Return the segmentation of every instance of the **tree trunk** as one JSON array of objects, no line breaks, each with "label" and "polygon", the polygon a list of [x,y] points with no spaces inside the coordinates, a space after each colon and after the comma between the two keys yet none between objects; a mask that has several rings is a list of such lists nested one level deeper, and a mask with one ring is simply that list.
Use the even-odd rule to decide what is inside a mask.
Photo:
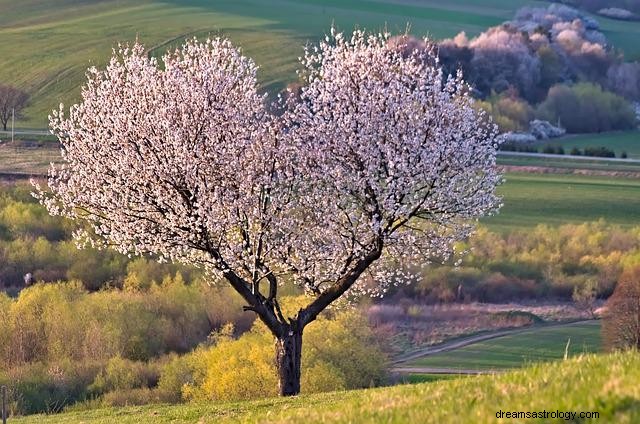
[{"label": "tree trunk", "polygon": [[279,390],[281,396],[294,396],[300,394],[301,359],[302,337],[302,329],[297,325],[287,325],[281,336],[276,339],[275,347],[276,365],[279,381]]}]

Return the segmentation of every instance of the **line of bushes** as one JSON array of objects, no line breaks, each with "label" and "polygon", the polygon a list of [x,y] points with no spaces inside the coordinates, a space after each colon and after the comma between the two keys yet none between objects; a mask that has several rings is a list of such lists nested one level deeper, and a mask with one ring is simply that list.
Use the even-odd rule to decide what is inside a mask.
[{"label": "line of bushes", "polygon": [[[99,406],[119,406],[160,402],[184,402],[192,400],[230,400],[251,399],[277,395],[273,339],[259,321],[253,324],[253,315],[243,312],[238,297],[227,290],[198,285],[186,285],[178,279],[166,279],[162,285],[155,285],[144,291],[127,291],[112,289],[90,293],[78,283],[38,284],[22,291],[17,299],[0,296],[0,383],[9,386],[9,406],[12,416],[40,412],[55,413],[67,408],[93,408]],[[334,310],[307,328],[305,334],[303,391],[307,393],[374,386],[384,383],[386,376],[386,358],[368,325],[367,319],[357,310]],[[301,306],[302,298],[284,298],[284,310]]]},{"label": "line of bushes", "polygon": [[548,299],[571,300],[577,291],[593,286],[596,297],[605,298],[611,294],[620,275],[624,269],[640,264],[640,227],[625,229],[599,221],[579,225],[571,224],[555,227],[540,225],[532,230],[520,230],[502,234],[491,232],[482,226],[469,241],[458,246],[458,251],[468,251],[460,266],[455,266],[453,262],[444,265],[428,267],[415,284],[402,288],[405,294],[431,303],[465,301],[476,301],[498,303],[517,300],[536,299]]}]

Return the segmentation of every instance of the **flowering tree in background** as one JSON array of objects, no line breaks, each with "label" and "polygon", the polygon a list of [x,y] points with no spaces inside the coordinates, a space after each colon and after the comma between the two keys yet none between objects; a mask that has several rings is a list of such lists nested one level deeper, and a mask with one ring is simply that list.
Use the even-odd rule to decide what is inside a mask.
[{"label": "flowering tree in background", "polygon": [[[256,82],[256,65],[225,40],[189,41],[180,49],[162,57],[162,66],[138,44],[118,50],[104,72],[91,68],[81,101],[66,116],[62,107],[51,116],[51,128],[63,144],[63,165],[50,169],[49,193],[37,190],[50,213],[89,222],[91,231],[75,234],[78,239],[101,247],[110,246],[128,254],[153,254],[163,259],[199,266],[230,283],[274,335],[281,395],[294,395],[300,392],[300,365],[303,329],[344,293],[381,295],[389,285],[407,278],[400,272],[407,264],[447,258],[453,242],[467,236],[475,219],[497,208],[494,129],[474,108],[461,76],[444,79],[430,50],[407,51],[388,43],[388,35],[368,35],[357,30],[349,39],[335,33],[317,46],[308,48],[302,62],[305,83],[295,101],[288,102],[279,116],[269,114]],[[309,295],[310,302],[293,316],[284,316],[278,302],[278,287],[285,278],[302,286]]]}]

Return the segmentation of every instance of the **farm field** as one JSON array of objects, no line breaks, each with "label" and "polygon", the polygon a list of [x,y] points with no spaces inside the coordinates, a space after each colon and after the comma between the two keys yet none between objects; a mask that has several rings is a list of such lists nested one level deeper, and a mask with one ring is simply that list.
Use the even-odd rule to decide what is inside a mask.
[{"label": "farm field", "polygon": [[[499,214],[491,217],[484,218],[480,221],[494,231],[504,231],[535,226],[539,224],[557,225],[597,220],[603,218],[610,223],[625,226],[635,226],[640,222],[640,179],[563,174],[508,173],[504,176],[507,182],[498,188],[498,192],[503,198],[504,205]],[[9,144],[0,145],[0,174],[10,174],[14,173],[44,175],[48,169],[49,163],[59,158],[59,150],[53,143],[43,142],[41,147],[24,147],[32,144],[24,143],[17,147]],[[555,166],[552,160],[536,158],[516,158],[512,160],[520,166]],[[612,165],[605,170],[614,171],[640,171],[640,166]],[[594,161],[593,169],[603,169],[602,162]],[[579,166],[581,170],[590,165],[580,162]],[[505,164],[503,157],[499,163]],[[544,165],[550,161],[553,165]]]},{"label": "farm field", "polygon": [[570,356],[599,352],[601,348],[600,321],[595,321],[564,326],[532,328],[519,333],[480,342],[447,352],[431,355],[402,364],[403,367],[427,367],[448,369],[481,370],[497,370],[521,367],[531,363],[563,359],[568,339],[570,340],[568,352]]},{"label": "farm field", "polygon": [[506,183],[498,188],[498,193],[503,196],[503,207],[498,215],[482,219],[483,223],[493,230],[504,231],[535,226],[539,224],[558,225],[566,223],[579,223],[601,219],[606,219],[607,222],[624,226],[638,225],[640,221],[640,180],[632,179],[575,175],[541,174],[510,173],[505,175]]},{"label": "farm field", "polygon": [[540,152],[544,146],[562,146],[567,154],[574,147],[581,149],[588,147],[599,147],[603,146],[612,150],[616,153],[616,157],[620,157],[621,152],[626,152],[629,158],[640,158],[640,131],[629,131],[625,132],[616,132],[600,134],[588,134],[563,137],[552,142],[542,142],[538,144]]},{"label": "farm field", "polygon": [[636,400],[640,395],[640,386],[636,383],[640,375],[640,356],[636,351],[623,354],[603,355],[588,355],[549,364],[539,364],[508,374],[461,378],[445,381],[373,389],[331,393],[237,403],[215,403],[176,405],[156,405],[70,412],[58,415],[38,415],[11,420],[16,424],[39,423],[79,424],[136,423],[256,423],[330,423],[350,423],[355,422],[378,423],[435,423],[494,422],[497,411],[586,411],[599,413],[597,423],[631,423],[640,421],[640,405]]},{"label": "farm field", "polygon": [[56,162],[60,160],[60,149],[57,143],[45,141],[45,142],[32,141],[28,142],[20,141],[15,141],[13,144],[10,142],[0,144],[0,174],[45,174],[51,162]]},{"label": "farm field", "polygon": [[[26,113],[28,119],[18,122],[21,127],[44,128],[47,124],[47,114],[61,102],[68,104],[77,100],[86,68],[93,65],[103,66],[116,43],[138,39],[153,52],[159,54],[185,37],[219,35],[228,36],[261,66],[260,78],[265,89],[273,94],[295,79],[295,69],[304,44],[321,36],[334,24],[339,28],[350,29],[356,24],[371,29],[386,27],[395,32],[403,32],[409,25],[413,34],[444,38],[465,31],[471,36],[511,18],[515,10],[525,5],[544,5],[546,2],[519,0],[455,0],[446,2],[397,0],[349,0],[345,1],[295,0],[223,0],[214,2],[201,0],[175,1],[128,0],[82,1],[62,0],[55,2],[0,0],[0,36],[3,40],[0,49],[3,65],[0,69],[0,81],[9,81],[32,94],[32,102]],[[638,24],[601,19],[605,34],[633,57],[640,57],[640,45],[635,41],[640,33]]]},{"label": "farm field", "polygon": [[538,167],[559,169],[568,172],[575,170],[594,171],[603,171],[607,173],[638,173],[640,176],[640,161],[628,162],[597,159],[571,158],[561,155],[556,155],[544,157],[540,157],[515,154],[511,154],[511,152],[505,152],[497,157],[497,165],[513,167]]}]

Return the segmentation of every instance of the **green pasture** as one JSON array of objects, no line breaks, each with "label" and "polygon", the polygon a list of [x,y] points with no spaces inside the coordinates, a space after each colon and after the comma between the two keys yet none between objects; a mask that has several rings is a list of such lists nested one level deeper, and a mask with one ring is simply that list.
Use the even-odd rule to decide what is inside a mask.
[{"label": "green pasture", "polygon": [[498,411],[557,411],[598,412],[598,419],[566,421],[561,419],[525,420],[504,419],[498,422],[540,422],[551,423],[570,422],[631,423],[640,422],[640,385],[636,384],[640,376],[640,355],[636,352],[622,354],[581,356],[565,361],[536,365],[508,374],[461,378],[454,380],[371,389],[244,402],[138,406],[92,410],[81,410],[61,414],[29,416],[10,421],[17,424],[37,423],[42,424],[82,424],[213,423],[386,423],[392,424],[417,423],[494,423]]},{"label": "green pasture", "polygon": [[640,180],[619,178],[578,175],[509,173],[505,175],[506,183],[499,187],[498,193],[503,196],[504,206],[497,215],[481,219],[491,230],[504,231],[535,226],[539,224],[557,225],[605,219],[609,223],[625,226],[640,226]]},{"label": "green pasture", "polygon": [[616,132],[597,134],[588,134],[567,136],[553,141],[541,142],[538,144],[540,152],[546,146],[562,146],[568,155],[571,149],[575,147],[582,150],[588,147],[606,147],[614,151],[619,159],[622,152],[625,151],[630,159],[640,159],[640,131],[627,131],[625,132]]},{"label": "green pasture", "polygon": [[[395,32],[404,32],[408,25],[413,34],[444,38],[463,31],[472,36],[513,16],[514,11],[524,5],[542,5],[546,2],[522,0],[451,0],[446,2],[401,0],[168,0],[58,0],[45,2],[37,0],[0,0],[0,59],[0,81],[24,88],[32,95],[32,103],[26,112],[28,118],[18,123],[22,127],[46,128],[48,115],[61,101],[68,105],[77,100],[87,67],[95,65],[103,67],[116,43],[138,39],[157,55],[186,37],[194,36],[221,35],[229,37],[261,66],[260,77],[264,89],[274,94],[295,78],[295,69],[304,44],[316,40],[328,31],[332,24],[340,29],[349,30],[356,26],[377,30],[385,27]],[[640,29],[635,23],[603,20],[604,29],[617,45],[637,55],[640,51],[640,43],[636,42]]]},{"label": "green pasture", "polygon": [[518,156],[505,154],[499,156],[497,160],[498,165],[507,166],[553,168],[561,170],[568,173],[573,170],[598,171],[604,171],[607,173],[632,173],[640,175],[640,161],[636,162],[627,162],[603,160],[595,158],[591,159],[576,159],[568,158],[562,155],[555,155],[552,157]]},{"label": "green pasture", "polygon": [[[542,224],[557,225],[605,219],[609,223],[630,227],[640,225],[640,179],[634,179],[566,174],[507,173],[505,177],[506,182],[498,188],[498,192],[503,198],[504,206],[497,215],[484,218],[480,221],[494,231],[505,231]],[[59,151],[56,144],[44,141],[31,148],[29,144],[0,144],[0,174],[13,173],[45,175],[50,162],[59,160]]]},{"label": "green pasture", "polygon": [[451,351],[421,358],[402,365],[409,367],[423,367],[457,369],[486,370],[497,370],[521,367],[530,363],[556,360],[564,358],[565,350],[569,341],[568,355],[572,356],[588,353],[600,352],[601,348],[600,321],[589,322],[564,326],[534,328],[512,335],[497,338],[476,343]]}]

